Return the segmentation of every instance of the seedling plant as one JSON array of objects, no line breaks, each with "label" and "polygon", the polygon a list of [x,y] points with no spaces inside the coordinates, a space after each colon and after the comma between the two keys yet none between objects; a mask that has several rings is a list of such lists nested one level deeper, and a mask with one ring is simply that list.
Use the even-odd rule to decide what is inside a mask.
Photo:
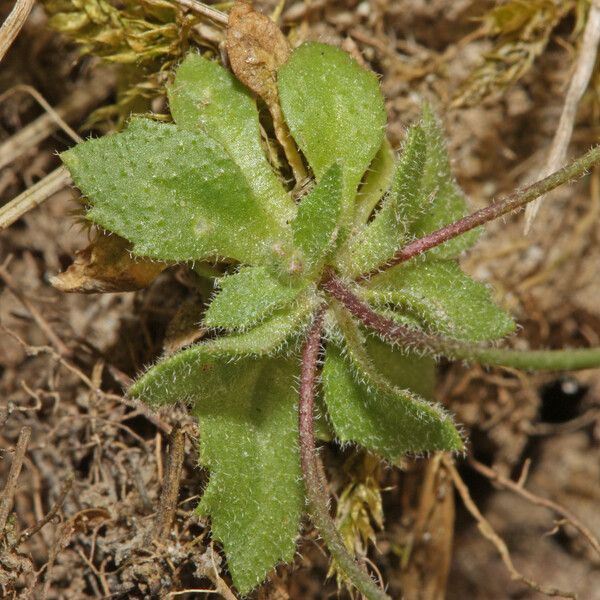
[{"label": "seedling plant", "polygon": [[[61,156],[87,202],[87,218],[98,227],[129,240],[136,256],[172,263],[187,263],[194,268],[219,261],[226,273],[214,279],[215,291],[202,320],[211,333],[206,339],[150,366],[127,392],[155,407],[185,402],[200,424],[200,462],[210,473],[198,510],[211,518],[212,536],[222,544],[233,581],[241,595],[251,592],[279,562],[293,560],[303,512],[309,513],[340,571],[368,599],[389,598],[348,551],[328,511],[329,498],[315,438],[363,447],[393,465],[407,454],[419,455],[437,451],[463,453],[466,443],[451,416],[432,398],[437,357],[527,369],[578,369],[600,364],[600,349],[522,352],[489,345],[515,332],[514,319],[493,302],[490,289],[462,272],[457,258],[476,242],[481,224],[518,209],[548,191],[580,176],[600,159],[598,148],[553,175],[471,215],[453,176],[440,125],[430,106],[423,104],[421,121],[410,128],[397,158],[385,136],[386,116],[378,79],[341,50],[321,43],[306,43],[273,62],[260,86],[243,75],[239,78],[212,59],[191,52],[180,65],[168,92],[173,124],[135,116],[123,132],[81,143]],[[278,143],[261,135],[257,95],[264,120],[266,103]]]}]

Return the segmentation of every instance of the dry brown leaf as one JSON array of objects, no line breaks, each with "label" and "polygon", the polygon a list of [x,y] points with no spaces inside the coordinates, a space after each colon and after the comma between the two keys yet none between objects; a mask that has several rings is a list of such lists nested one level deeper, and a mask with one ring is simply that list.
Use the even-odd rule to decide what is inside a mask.
[{"label": "dry brown leaf", "polygon": [[131,245],[127,240],[115,235],[100,234],[89,246],[77,252],[75,260],[66,270],[51,279],[51,283],[54,287],[63,292],[98,293],[133,291],[146,287],[166,268],[167,264],[146,259],[133,257],[130,252]]},{"label": "dry brown leaf", "polygon": [[278,97],[276,75],[278,68],[288,61],[290,50],[287,40],[276,24],[268,17],[254,10],[250,3],[243,0],[239,0],[230,11],[227,35],[227,48],[231,67],[238,79],[262,98],[269,106],[278,103]]},{"label": "dry brown leaf", "polygon": [[276,137],[282,146],[298,183],[307,177],[306,170],[283,117],[279,102],[277,83],[277,71],[288,59],[290,52],[288,41],[279,28],[270,18],[254,10],[251,4],[245,0],[238,0],[229,13],[226,44],[231,68],[240,81],[265,101],[272,116]]},{"label": "dry brown leaf", "polygon": [[402,587],[406,600],[441,600],[445,598],[449,571],[451,562],[455,515],[454,492],[452,482],[443,461],[444,454],[436,453],[426,466],[415,516],[410,553],[407,556],[408,560],[402,571]]}]

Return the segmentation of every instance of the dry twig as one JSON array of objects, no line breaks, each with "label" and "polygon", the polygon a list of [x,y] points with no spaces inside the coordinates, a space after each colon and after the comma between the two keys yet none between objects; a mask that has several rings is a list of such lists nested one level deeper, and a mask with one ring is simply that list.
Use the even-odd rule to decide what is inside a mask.
[{"label": "dry twig", "polygon": [[42,353],[50,355],[53,359],[72,373],[84,383],[91,391],[108,400],[113,400],[135,409],[157,428],[167,434],[171,433],[172,427],[160,419],[149,407],[139,400],[134,398],[121,397],[115,394],[108,393],[98,389],[94,382],[76,366],[50,346],[33,346],[29,345],[14,332],[0,323],[0,328],[2,329],[23,347],[28,356],[35,356]]},{"label": "dry twig", "polygon": [[498,535],[487,520],[482,514],[474,502],[471,496],[468,488],[458,473],[451,458],[444,457],[444,462],[451,476],[455,486],[462,500],[465,507],[477,522],[478,528],[482,535],[494,545],[498,552],[512,579],[520,582],[532,589],[547,596],[577,599],[577,595],[571,592],[567,592],[553,587],[547,587],[530,579],[518,571],[514,565],[507,546],[503,539]]},{"label": "dry twig", "polygon": [[531,436],[543,436],[558,435],[576,431],[600,421],[600,409],[593,408],[579,416],[567,421],[559,423],[547,423],[543,422],[529,425],[526,429],[526,433]]},{"label": "dry twig", "polygon": [[197,14],[207,17],[216,22],[224,25],[228,25],[228,18],[227,14],[197,0],[175,0],[176,3],[188,9]]},{"label": "dry twig", "polygon": [[69,123],[76,123],[88,115],[89,111],[106,99],[114,87],[114,78],[110,71],[103,71],[91,80],[74,87],[63,101],[59,103],[56,107],[52,107],[36,89],[27,85],[17,85],[0,95],[0,102],[17,93],[26,93],[32,96],[44,110],[44,113],[23,127],[0,145],[0,169],[12,163],[24,155],[54,132],[58,128],[62,129],[71,139],[78,143],[83,139],[70,127]]},{"label": "dry twig", "polygon": [[72,182],[68,171],[63,165],[53,171],[34,185],[0,208],[0,231],[7,228],[28,212],[41,204],[53,195],[67,186]]},{"label": "dry twig", "polygon": [[22,466],[31,434],[31,428],[27,426],[21,429],[13,457],[6,484],[0,500],[0,536],[2,535],[9,515],[13,505],[13,501],[18,479]]},{"label": "dry twig", "polygon": [[[577,64],[569,86],[558,127],[554,136],[548,157],[540,178],[546,177],[561,167],[565,159],[568,146],[572,136],[576,116],[579,103],[588,86],[595,65],[600,37],[600,0],[593,0],[590,7]],[[542,196],[526,207],[525,222],[525,234],[529,231],[543,200]]]},{"label": "dry twig", "polygon": [[492,469],[481,463],[471,457],[468,462],[472,468],[487,478],[501,486],[515,493],[535,505],[546,508],[561,516],[564,520],[575,528],[588,542],[596,552],[600,555],[600,543],[588,528],[583,525],[573,513],[561,505],[551,500],[539,496],[531,492],[524,488],[522,483],[515,482],[503,476]]},{"label": "dry twig", "polygon": [[185,438],[184,433],[181,427],[175,426],[172,431],[170,449],[168,459],[165,479],[161,494],[157,520],[155,530],[155,538],[159,540],[168,540],[169,536],[177,508],[177,503],[182,472],[185,449]]},{"label": "dry twig", "polygon": [[16,542],[12,547],[15,548],[26,541],[38,532],[48,523],[53,519],[60,509],[72,487],[73,481],[73,477],[69,476],[62,489],[56,501],[47,514],[42,519],[32,526],[23,531]]},{"label": "dry twig", "polygon": [[201,589],[187,589],[169,593],[166,598],[171,598],[190,593],[195,593],[218,594],[226,600],[238,600],[229,587],[219,575],[214,557],[214,552],[212,544],[210,548],[211,554],[211,567],[203,569],[203,575],[211,581],[215,586],[215,590]]},{"label": "dry twig", "polygon": [[0,28],[0,61],[2,60],[23,26],[36,0],[17,0],[12,10]]},{"label": "dry twig", "polygon": [[[84,141],[69,125],[63,118],[60,113],[66,113],[64,109],[54,109],[38,91],[33,86],[19,84],[0,95],[0,102],[17,93],[25,93],[31,95],[44,110],[47,117],[53,123],[54,127],[48,126],[40,127],[37,122],[42,119],[44,115],[33,122],[36,124],[35,130],[41,130],[39,136],[33,136],[36,142],[44,138],[48,135],[57,127],[63,129],[71,139],[77,143]],[[13,136],[6,141],[0,148],[0,169],[15,160],[15,153],[22,152],[23,141],[18,135],[30,126],[26,126]],[[70,100],[73,95],[69,95]]]}]

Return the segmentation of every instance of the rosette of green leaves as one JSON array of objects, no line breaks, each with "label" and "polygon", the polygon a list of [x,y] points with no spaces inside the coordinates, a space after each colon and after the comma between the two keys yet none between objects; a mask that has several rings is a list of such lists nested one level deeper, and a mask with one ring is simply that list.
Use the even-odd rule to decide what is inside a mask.
[{"label": "rosette of green leaves", "polygon": [[[467,205],[452,175],[439,124],[426,106],[421,123],[409,129],[401,156],[396,160],[385,137],[385,106],[376,77],[335,47],[311,42],[298,47],[278,73],[279,97],[289,130],[315,176],[311,190],[296,203],[264,153],[256,101],[222,65],[191,53],[180,66],[169,92],[173,125],[136,117],[122,133],[82,143],[61,156],[89,203],[88,218],[100,227],[128,239],[137,255],[172,262],[224,259],[239,266],[216,281],[217,289],[203,320],[217,335],[163,360],[148,369],[128,392],[154,406],[185,401],[200,421],[200,462],[211,474],[198,510],[211,516],[213,536],[223,544],[234,583],[243,595],[259,584],[278,562],[292,560],[305,501],[298,454],[297,391],[299,342],[317,308],[327,306],[322,392],[327,423],[338,442],[360,444],[393,464],[405,454],[437,450],[460,451],[464,444],[451,419],[433,400],[434,359],[391,346],[367,334],[344,309],[318,289],[325,271],[331,269],[350,279],[385,263],[402,245],[464,215]],[[456,258],[475,241],[471,234],[440,246],[423,259],[385,271],[355,289],[374,309],[409,326],[461,339],[479,341],[499,338],[513,330],[513,321],[494,304],[486,287],[463,274]]]}]

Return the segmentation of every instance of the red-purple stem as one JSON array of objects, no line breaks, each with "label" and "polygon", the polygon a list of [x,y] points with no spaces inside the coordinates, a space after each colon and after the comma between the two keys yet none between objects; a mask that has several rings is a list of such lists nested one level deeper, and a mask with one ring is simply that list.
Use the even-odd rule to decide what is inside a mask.
[{"label": "red-purple stem", "polygon": [[338,301],[357,319],[366,327],[390,343],[400,344],[406,348],[445,356],[449,358],[466,360],[489,366],[504,366],[527,370],[574,370],[600,367],[600,348],[594,348],[559,350],[518,350],[487,347],[433,335],[397,323],[376,312],[365,302],[356,296],[346,284],[333,273],[329,273],[322,282],[321,287]]},{"label": "red-purple stem", "polygon": [[511,212],[524,208],[528,203],[540,197],[563,184],[583,176],[591,166],[600,162],[600,147],[595,147],[580,158],[565,167],[543,179],[521,190],[516,191],[503,200],[477,211],[420,238],[413,241],[400,250],[388,261],[375,270],[360,276],[357,280],[361,281],[369,278],[384,270],[399,264],[442,244],[477,227]]},{"label": "red-purple stem", "polygon": [[302,469],[306,479],[306,474],[311,473],[316,453],[314,435],[314,402],[316,387],[318,358],[321,346],[321,338],[323,326],[324,311],[320,310],[315,316],[303,348],[300,384],[299,423],[301,459]]},{"label": "red-purple stem", "polygon": [[316,451],[314,433],[314,402],[317,378],[317,367],[321,344],[321,338],[323,326],[324,310],[320,310],[315,317],[303,347],[300,383],[299,421],[299,441],[301,464],[309,510],[312,519],[337,565],[359,591],[369,600],[390,600],[389,596],[380,589],[349,553],[333,520],[329,513],[329,497],[321,466]]},{"label": "red-purple stem", "polygon": [[394,322],[373,310],[368,304],[355,295],[353,291],[336,275],[330,272],[321,283],[322,288],[337,300],[355,317],[365,326],[391,343],[402,343],[404,346],[435,351],[433,347],[438,345],[438,339],[423,332]]}]

